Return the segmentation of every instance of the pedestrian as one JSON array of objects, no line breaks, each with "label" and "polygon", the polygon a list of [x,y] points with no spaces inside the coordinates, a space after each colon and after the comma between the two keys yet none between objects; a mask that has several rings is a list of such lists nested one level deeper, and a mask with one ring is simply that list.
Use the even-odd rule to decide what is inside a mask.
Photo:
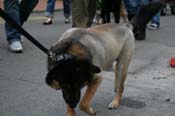
[{"label": "pedestrian", "polygon": [[[159,28],[160,26],[160,17],[161,11],[160,11],[152,18],[151,23],[151,24],[148,28],[148,29],[153,30],[155,30]],[[160,2],[160,0],[144,0],[146,4],[149,2]]]},{"label": "pedestrian", "polygon": [[[127,11],[128,15],[128,20],[131,21],[133,17],[137,14],[140,9],[144,4],[145,3],[141,0],[124,0],[125,7]],[[145,40],[146,34],[146,25],[143,29],[136,33],[135,34],[135,39],[138,40]]]},{"label": "pedestrian", "polygon": [[[14,19],[17,23],[18,24],[22,26],[23,25],[25,21],[27,21],[28,18],[34,7],[37,5],[38,1],[39,0],[19,0],[21,1],[17,0],[4,0],[4,9],[6,13]],[[9,43],[9,48],[11,52],[18,53],[22,53],[23,49],[21,42],[21,33],[19,32],[14,28],[6,22],[5,23],[5,31],[8,43]]]},{"label": "pedestrian", "polygon": [[72,19],[73,23],[72,27],[82,27],[87,28],[85,27],[90,27],[93,22],[94,17],[96,12],[96,0],[73,0],[71,1],[72,5],[71,4],[72,8]]},{"label": "pedestrian", "polygon": [[[56,0],[47,0],[47,4],[45,14],[46,17],[48,17],[46,21],[42,23],[45,25],[49,25],[52,24],[54,15],[55,6]],[[65,23],[70,23],[70,0],[63,0],[63,11],[65,19]]]},{"label": "pedestrian", "polygon": [[110,13],[112,12],[114,16],[114,21],[115,23],[119,23],[120,19],[120,13],[122,0],[102,0],[102,10],[101,8],[102,12],[101,10],[101,16],[103,19],[103,23],[110,23]]}]

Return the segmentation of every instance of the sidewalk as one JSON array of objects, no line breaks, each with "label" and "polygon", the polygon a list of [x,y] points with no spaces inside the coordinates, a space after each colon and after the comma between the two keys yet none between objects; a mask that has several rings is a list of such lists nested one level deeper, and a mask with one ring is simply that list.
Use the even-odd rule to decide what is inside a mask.
[{"label": "sidewalk", "polygon": [[[44,12],[46,8],[47,2],[47,0],[39,0],[39,2],[37,6],[36,7],[33,12],[35,13],[38,12]],[[62,0],[56,0],[55,9],[55,11],[63,9],[63,5]],[[29,20],[34,20],[43,19],[46,17],[40,16],[32,16],[32,14],[29,18]],[[2,0],[0,0],[0,8],[3,8],[3,4]],[[0,16],[0,24],[3,23],[4,23],[4,21]]]}]

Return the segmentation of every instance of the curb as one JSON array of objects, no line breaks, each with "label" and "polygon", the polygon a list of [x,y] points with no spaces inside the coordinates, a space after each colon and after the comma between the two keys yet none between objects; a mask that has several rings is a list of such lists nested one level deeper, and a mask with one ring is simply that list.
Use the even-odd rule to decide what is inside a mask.
[{"label": "curb", "polygon": [[[35,10],[31,12],[33,13],[31,14],[38,13],[44,13],[46,11],[44,10]],[[54,12],[59,12],[63,11],[63,9],[55,9]]]}]

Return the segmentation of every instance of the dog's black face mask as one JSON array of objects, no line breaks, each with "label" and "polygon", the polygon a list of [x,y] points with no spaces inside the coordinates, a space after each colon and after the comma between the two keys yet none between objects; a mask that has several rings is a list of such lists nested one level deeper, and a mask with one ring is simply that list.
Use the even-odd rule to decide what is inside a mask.
[{"label": "dog's black face mask", "polygon": [[65,60],[57,62],[56,63],[53,69],[49,71],[46,77],[46,83],[53,88],[57,89],[61,89],[63,94],[63,97],[65,101],[70,107],[75,108],[79,101],[81,96],[81,88],[83,87],[84,83],[91,82],[93,78],[94,73],[99,73],[100,71],[99,67],[96,66],[92,64],[89,60],[85,59],[77,60],[76,58],[72,58],[72,59]]}]

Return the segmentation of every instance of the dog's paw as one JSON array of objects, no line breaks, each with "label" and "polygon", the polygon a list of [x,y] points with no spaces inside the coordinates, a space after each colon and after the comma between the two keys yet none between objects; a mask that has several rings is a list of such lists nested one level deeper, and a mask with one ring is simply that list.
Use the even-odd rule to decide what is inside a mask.
[{"label": "dog's paw", "polygon": [[108,109],[116,109],[119,105],[120,104],[116,103],[111,102],[108,106]]},{"label": "dog's paw", "polygon": [[84,106],[81,105],[80,107],[80,111],[81,110],[89,115],[93,116],[97,114],[96,113],[93,109],[92,107]]},{"label": "dog's paw", "polygon": [[67,116],[75,116],[75,114],[73,113],[67,113]]}]

